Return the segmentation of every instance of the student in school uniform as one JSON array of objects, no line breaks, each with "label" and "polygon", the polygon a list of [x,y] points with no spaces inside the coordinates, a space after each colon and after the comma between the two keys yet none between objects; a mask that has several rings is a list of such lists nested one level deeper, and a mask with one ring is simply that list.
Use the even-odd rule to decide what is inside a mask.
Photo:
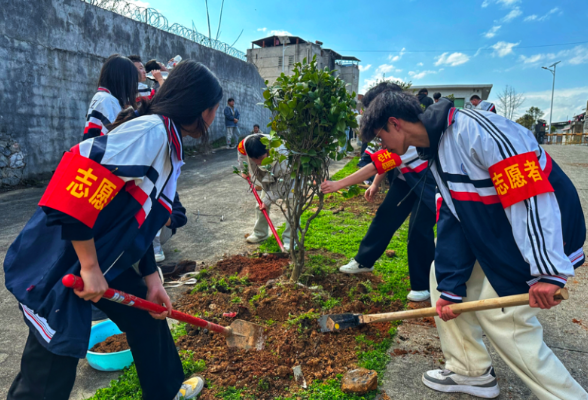
[{"label": "student in school uniform", "polygon": [[[223,92],[219,81],[208,68],[194,61],[183,61],[171,72],[165,84],[151,101],[143,101],[137,111],[129,107],[120,113],[109,134],[85,140],[65,153],[40,202],[39,207],[7,252],[4,265],[6,287],[16,298],[30,332],[21,361],[21,370],[14,380],[8,394],[7,400],[30,400],[37,399],[68,400],[74,383],[78,361],[86,355],[91,327],[91,303],[95,304],[127,335],[145,400],[174,400],[194,398],[203,388],[203,378],[195,377],[185,380],[182,364],[165,318],[173,307],[158,275],[154,261],[152,243],[156,233],[170,217],[178,178],[184,161],[182,137],[189,136],[206,140],[208,127],[212,124]],[[167,311],[157,316],[101,298],[109,286],[166,306]],[[61,277],[71,273],[80,275],[85,283],[83,291],[72,290],[62,286]]]}]

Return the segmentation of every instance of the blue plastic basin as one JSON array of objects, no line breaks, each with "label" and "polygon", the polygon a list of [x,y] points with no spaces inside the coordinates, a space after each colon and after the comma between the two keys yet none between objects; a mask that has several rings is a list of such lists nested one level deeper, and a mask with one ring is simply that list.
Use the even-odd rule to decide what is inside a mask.
[{"label": "blue plastic basin", "polygon": [[[86,357],[90,366],[99,371],[119,371],[131,365],[133,361],[133,357],[130,350],[125,350],[120,352],[110,353],[100,353],[88,351]],[[94,345],[107,339],[108,337],[122,333],[115,323],[110,320],[108,320],[95,325],[91,328],[91,332],[89,344],[89,349],[93,347]]]}]

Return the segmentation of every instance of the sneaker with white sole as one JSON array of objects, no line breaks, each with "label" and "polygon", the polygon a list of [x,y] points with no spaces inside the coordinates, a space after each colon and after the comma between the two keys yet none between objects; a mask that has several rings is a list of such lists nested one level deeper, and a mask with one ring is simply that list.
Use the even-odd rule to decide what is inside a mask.
[{"label": "sneaker with white sole", "polygon": [[493,367],[489,367],[484,375],[476,377],[471,377],[457,374],[449,370],[432,370],[423,374],[422,379],[425,386],[437,391],[447,393],[464,393],[483,398],[496,398],[501,394]]},{"label": "sneaker with white sole", "polygon": [[269,235],[268,235],[264,237],[259,237],[254,234],[251,235],[246,238],[246,242],[254,244],[259,243],[269,238]]},{"label": "sneaker with white sole", "polygon": [[163,262],[165,260],[165,256],[163,250],[159,251],[161,252],[156,252],[155,255],[155,261],[159,263],[159,262]]},{"label": "sneaker with white sole", "polygon": [[428,300],[430,297],[430,293],[428,290],[420,291],[415,291],[411,290],[409,294],[408,293],[407,298],[409,301],[418,302],[422,302]]},{"label": "sneaker with white sole", "polygon": [[196,397],[200,393],[204,387],[205,382],[203,378],[199,376],[194,376],[189,379],[183,382],[180,389],[178,393],[173,400],[183,400],[192,399]]},{"label": "sneaker with white sole", "polygon": [[370,267],[365,267],[361,265],[354,259],[352,259],[349,263],[339,268],[340,272],[348,274],[355,274],[360,273],[371,272],[375,269],[373,267],[369,268]]}]

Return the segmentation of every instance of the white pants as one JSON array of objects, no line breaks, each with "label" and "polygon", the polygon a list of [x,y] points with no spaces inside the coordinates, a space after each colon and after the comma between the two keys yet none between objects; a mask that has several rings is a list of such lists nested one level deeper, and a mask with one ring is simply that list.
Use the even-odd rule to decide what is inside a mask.
[{"label": "white pants", "polygon": [[[503,360],[523,381],[540,400],[584,400],[588,399],[588,394],[573,378],[561,362],[543,341],[543,329],[536,316],[540,309],[527,306],[514,307],[461,314],[458,318],[447,322],[435,317],[442,348],[446,361],[446,368],[458,374],[475,377],[483,374],[491,365],[491,358],[481,338],[484,332]],[[463,301],[472,301],[498,297],[477,261],[467,284],[467,297]],[[434,306],[441,294],[436,289],[437,285],[434,264],[430,276],[431,299]]]},{"label": "white pants", "polygon": [[172,236],[172,231],[169,227],[164,226],[157,234],[153,242],[154,251],[156,254],[161,252],[162,250],[162,245],[166,243]]},{"label": "white pants", "polygon": [[226,127],[226,140],[227,146],[231,145],[231,142],[234,135],[235,138],[235,144],[237,144],[239,140],[240,134],[240,132],[238,126],[234,126],[236,127]]},{"label": "white pants", "polygon": [[[262,238],[272,234],[270,230],[269,225],[262,212],[257,206],[256,209],[256,222],[254,227],[253,234],[258,237]],[[291,239],[291,232],[290,225],[288,221],[286,221],[286,226],[285,230],[282,235],[282,242],[285,246],[286,244],[290,245]],[[266,193],[262,191],[260,196],[262,200],[266,197]],[[271,206],[266,206],[267,211],[269,216]]]}]

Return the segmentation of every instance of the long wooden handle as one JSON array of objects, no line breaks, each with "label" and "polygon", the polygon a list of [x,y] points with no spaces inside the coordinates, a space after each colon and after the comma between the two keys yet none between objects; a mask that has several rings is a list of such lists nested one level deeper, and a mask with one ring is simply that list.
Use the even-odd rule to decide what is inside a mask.
[{"label": "long wooden handle", "polygon": [[[465,312],[480,311],[492,309],[511,307],[525,305],[529,305],[529,293],[524,294],[474,301],[455,304],[449,306],[457,315]],[[360,322],[364,323],[383,322],[437,316],[436,307],[430,307],[428,308],[418,309],[398,312],[375,314],[371,314],[359,316]],[[554,295],[554,300],[567,300],[569,296],[567,289],[563,288],[557,291]]]},{"label": "long wooden handle", "polygon": [[[278,244],[281,251],[285,252],[284,246],[283,245],[268,214],[266,209],[262,210],[261,210],[264,216],[267,221],[270,228]],[[250,176],[247,176],[247,180],[257,201],[259,206],[261,206],[262,202],[254,186],[249,177]]]}]

